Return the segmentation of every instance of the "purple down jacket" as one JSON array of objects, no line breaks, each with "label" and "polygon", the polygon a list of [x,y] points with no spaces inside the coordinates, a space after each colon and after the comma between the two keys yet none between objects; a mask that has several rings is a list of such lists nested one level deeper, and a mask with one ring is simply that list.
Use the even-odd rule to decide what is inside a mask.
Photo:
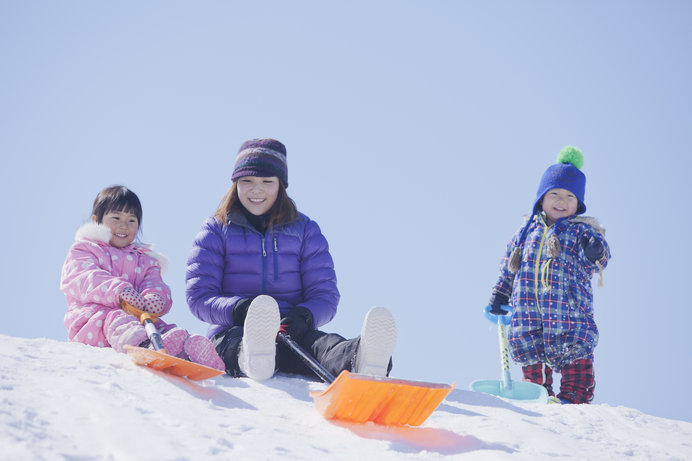
[{"label": "purple down jacket", "polygon": [[232,309],[236,302],[243,298],[253,298],[261,294],[270,295],[278,302],[282,316],[292,308],[299,305],[309,309],[314,317],[314,329],[324,325],[334,317],[340,296],[337,287],[333,261],[330,254],[327,241],[316,222],[301,213],[295,223],[276,227],[263,235],[252,227],[242,213],[232,213],[226,224],[221,224],[213,217],[207,219],[196,237],[187,263],[186,284],[186,296],[189,308],[196,317],[211,325],[207,333],[210,337],[233,326]]}]

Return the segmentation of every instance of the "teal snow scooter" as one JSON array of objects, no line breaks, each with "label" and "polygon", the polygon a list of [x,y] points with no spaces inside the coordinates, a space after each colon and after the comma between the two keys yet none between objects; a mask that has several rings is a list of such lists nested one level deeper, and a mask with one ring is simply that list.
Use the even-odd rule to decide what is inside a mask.
[{"label": "teal snow scooter", "polygon": [[510,374],[508,346],[506,331],[506,326],[510,323],[513,312],[511,307],[506,305],[500,306],[506,313],[502,314],[498,314],[491,312],[491,306],[489,305],[484,308],[485,317],[493,324],[497,324],[500,349],[500,355],[502,370],[502,380],[478,380],[471,383],[470,389],[477,392],[481,392],[498,396],[503,398],[528,402],[548,403],[548,394],[546,388],[540,385],[533,383],[521,381],[512,381]]}]

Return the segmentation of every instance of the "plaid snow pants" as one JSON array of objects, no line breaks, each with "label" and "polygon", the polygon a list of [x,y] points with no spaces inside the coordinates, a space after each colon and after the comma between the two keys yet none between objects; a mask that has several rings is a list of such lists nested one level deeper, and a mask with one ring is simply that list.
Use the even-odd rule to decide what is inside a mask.
[{"label": "plaid snow pants", "polygon": [[[588,359],[581,359],[564,366],[561,371],[560,393],[556,396],[561,400],[576,404],[589,403],[593,399],[595,386],[595,377],[593,367],[593,361]],[[538,363],[531,365],[522,367],[524,381],[530,382],[544,386],[547,390],[550,396],[555,396],[554,392],[552,388],[553,380],[553,369],[546,364]]]}]

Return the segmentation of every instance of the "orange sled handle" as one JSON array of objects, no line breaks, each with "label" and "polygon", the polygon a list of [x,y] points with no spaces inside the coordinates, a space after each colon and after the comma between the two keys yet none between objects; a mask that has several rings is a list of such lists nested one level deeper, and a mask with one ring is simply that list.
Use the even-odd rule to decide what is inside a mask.
[{"label": "orange sled handle", "polygon": [[152,320],[159,318],[159,314],[152,314],[139,310],[123,299],[121,302],[121,306],[126,313],[133,315],[138,318],[143,325],[150,341],[154,348],[154,350],[165,353],[167,352],[163,345],[161,337]]}]

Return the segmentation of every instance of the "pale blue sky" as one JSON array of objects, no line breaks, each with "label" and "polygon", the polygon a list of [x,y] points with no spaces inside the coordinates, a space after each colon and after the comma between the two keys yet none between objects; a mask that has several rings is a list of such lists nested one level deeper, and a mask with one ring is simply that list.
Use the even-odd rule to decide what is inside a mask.
[{"label": "pale blue sky", "polygon": [[692,116],[691,5],[685,1],[559,2],[350,1],[346,2],[0,1],[0,158],[2,238],[6,243],[0,275],[5,316],[0,323],[0,334],[66,340],[62,319],[67,304],[58,288],[61,265],[78,227],[89,218],[93,197],[105,186],[124,183],[144,202],[143,237],[172,260],[166,279],[173,289],[174,307],[168,319],[196,333],[206,327],[188,312],[184,299],[185,260],[202,221],[213,212],[229,185],[236,150],[245,139],[274,136],[288,146],[289,193],[300,209],[318,222],[330,242],[342,295],[339,314],[325,329],[355,337],[369,307],[383,304],[392,310],[400,327],[393,377],[468,385],[472,380],[500,378],[496,329],[482,317],[505,245],[532,205],[540,176],[567,143],[583,149],[587,213],[605,225],[613,256],[601,289],[594,283],[595,311],[602,338],[596,350],[596,403],[630,406],[655,415],[692,421],[689,333],[689,183]]}]

